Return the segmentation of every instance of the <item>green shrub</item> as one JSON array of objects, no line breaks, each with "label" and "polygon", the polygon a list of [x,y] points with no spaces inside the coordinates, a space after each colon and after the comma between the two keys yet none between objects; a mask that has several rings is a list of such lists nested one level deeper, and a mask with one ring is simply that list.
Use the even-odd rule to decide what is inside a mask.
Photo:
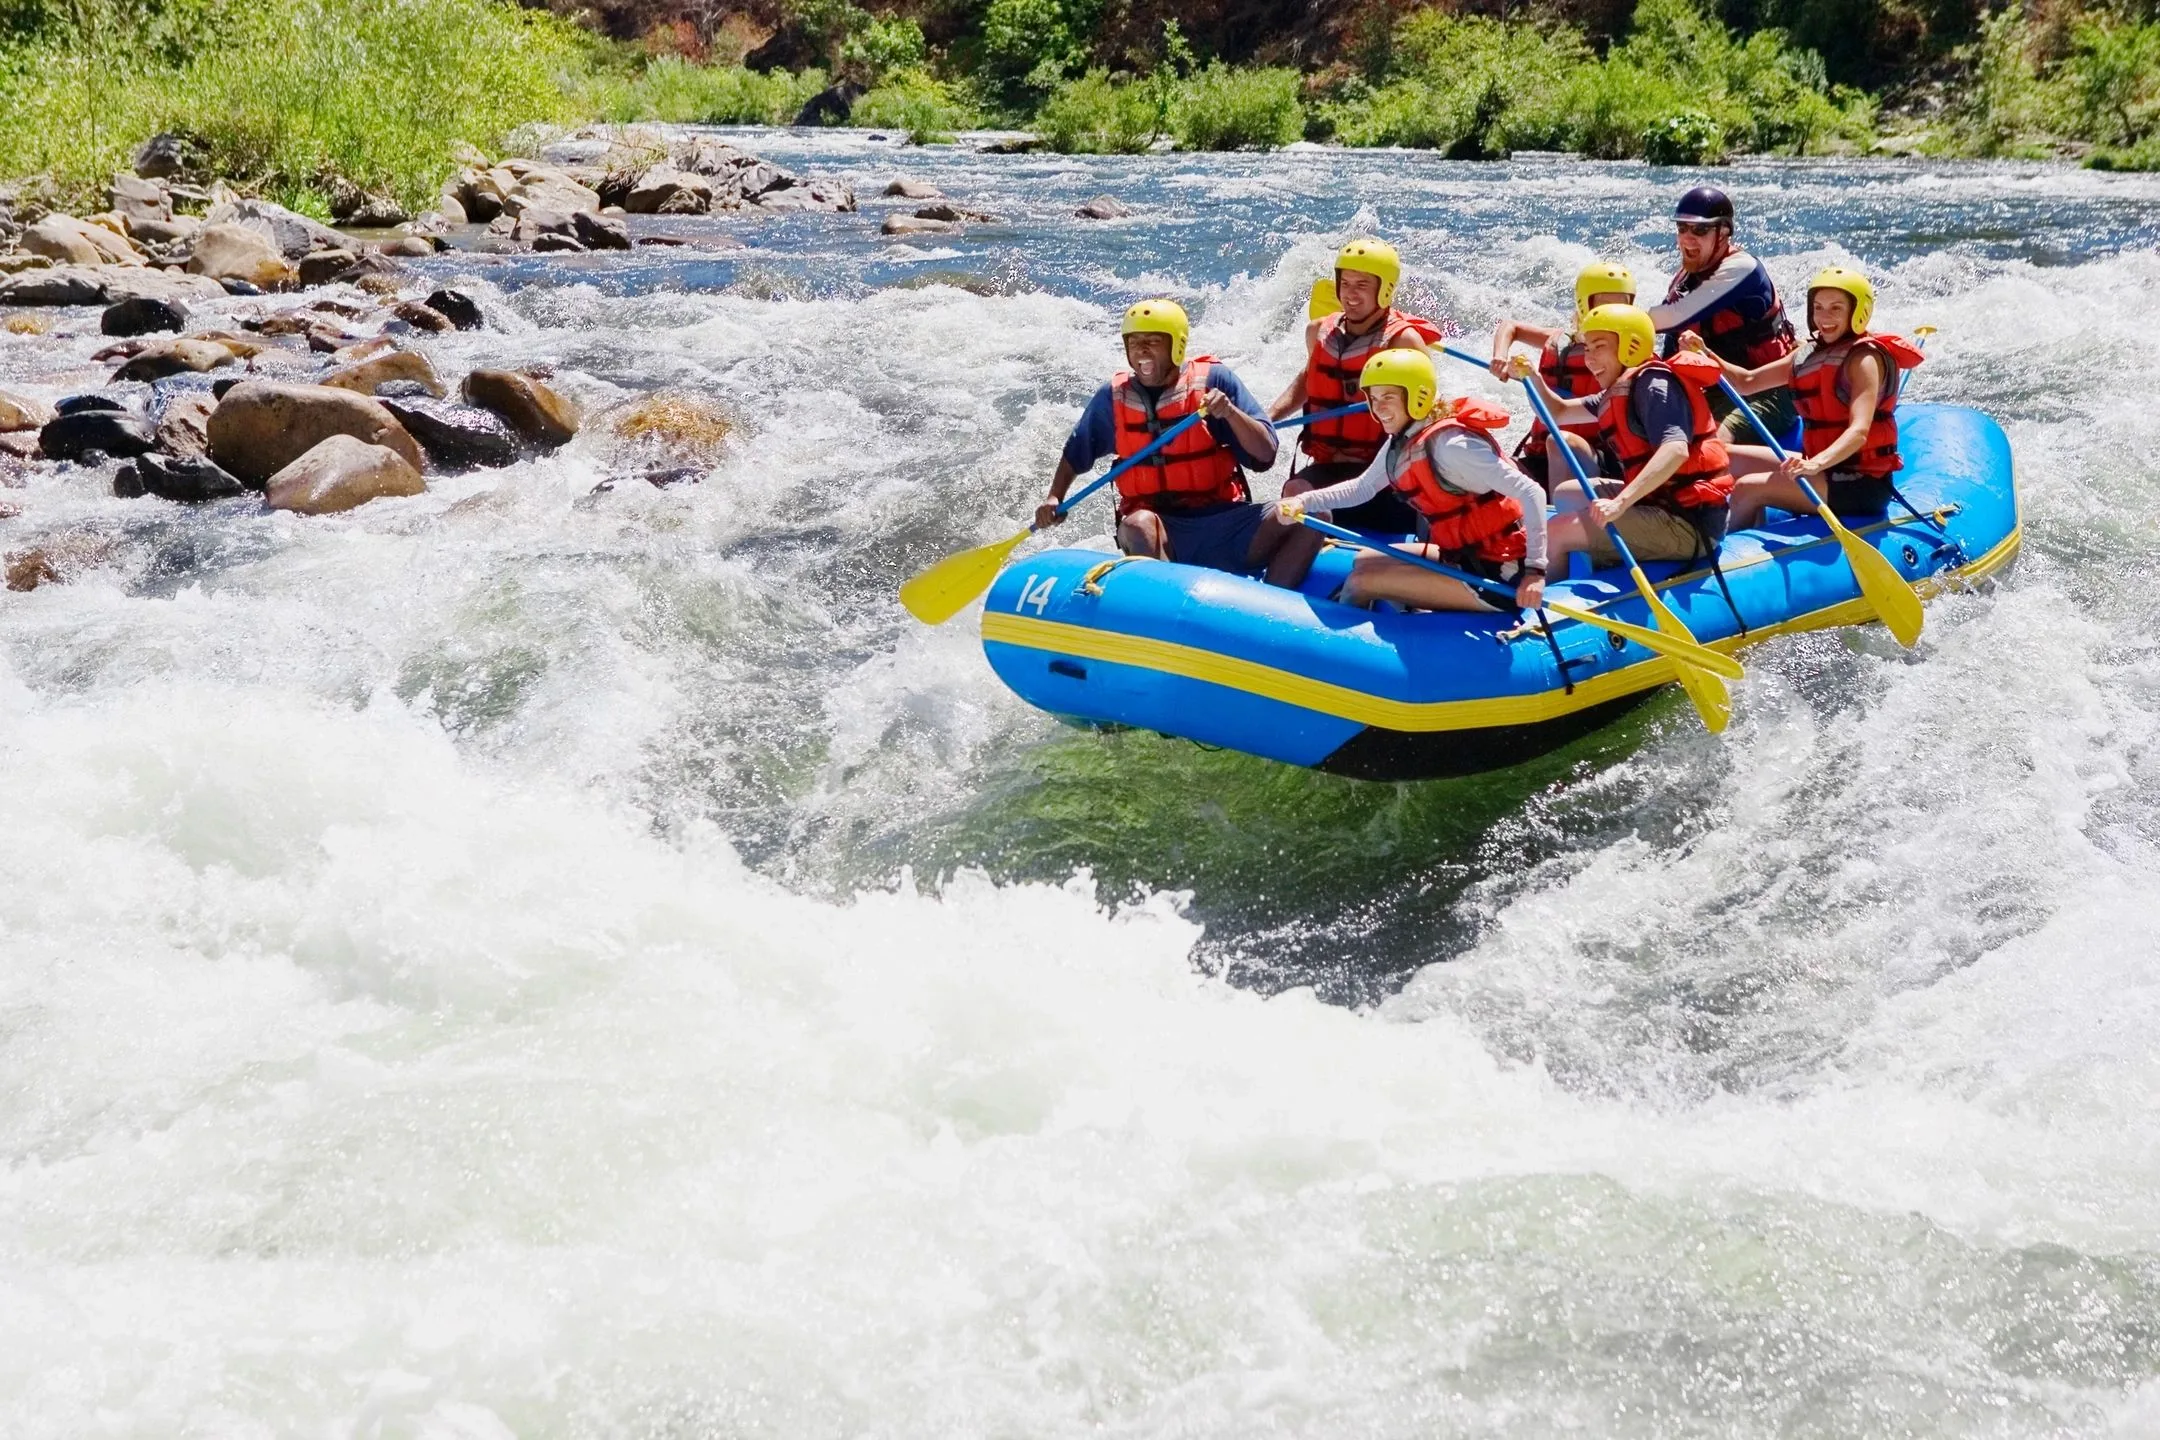
[{"label": "green shrub", "polygon": [[1640,139],[1642,157],[1651,164],[1686,166],[1715,164],[1724,158],[1724,133],[1717,121],[1700,110],[1688,110],[1653,123],[1642,131]]},{"label": "green shrub", "polygon": [[841,66],[847,73],[862,77],[875,86],[902,72],[919,71],[924,67],[927,53],[925,39],[919,24],[911,18],[873,19],[846,37],[841,46]]},{"label": "green shrub", "polygon": [[69,26],[45,28],[13,49],[0,69],[0,175],[50,174],[71,197],[94,193],[142,139],[160,130],[184,130],[200,139],[212,167],[288,201],[320,208],[319,186],[330,171],[418,205],[433,196],[460,140],[491,147],[520,122],[579,119],[568,82],[591,67],[595,41],[553,17],[489,0],[260,0],[259,4],[189,7],[195,29],[141,45],[132,10],[109,0],[77,0]]},{"label": "green shrub", "polygon": [[920,69],[898,72],[888,77],[885,83],[858,98],[851,113],[851,123],[864,127],[905,131],[913,144],[949,143],[953,132],[974,123],[973,108],[950,88]]},{"label": "green shrub", "polygon": [[1084,50],[1067,23],[1066,11],[1059,0],[991,0],[982,21],[981,53],[984,78],[1006,103],[1025,105],[1045,99],[1084,58]]},{"label": "green shrub", "polygon": [[699,66],[673,55],[653,59],[635,77],[619,82],[599,81],[587,87],[585,97],[599,117],[619,124],[644,121],[715,124],[787,124],[828,82],[824,71],[757,73],[738,66]]},{"label": "green shrub", "polygon": [[1301,139],[1304,131],[1304,112],[1299,97],[1299,75],[1290,69],[1234,69],[1219,62],[1210,63],[1182,85],[1175,107],[1175,127],[1180,146],[1190,150],[1272,149]]},{"label": "green shrub", "polygon": [[1049,148],[1060,153],[1132,154],[1145,152],[1168,131],[1175,91],[1152,78],[1138,81],[1095,70],[1059,85],[1034,118],[1034,128]]},{"label": "green shrub", "polygon": [[2153,133],[2160,116],[2160,22],[2141,23],[2109,17],[2083,19],[2074,27],[2071,53],[2063,67],[2070,93],[2077,102],[2078,134],[2106,145],[2135,147]]}]

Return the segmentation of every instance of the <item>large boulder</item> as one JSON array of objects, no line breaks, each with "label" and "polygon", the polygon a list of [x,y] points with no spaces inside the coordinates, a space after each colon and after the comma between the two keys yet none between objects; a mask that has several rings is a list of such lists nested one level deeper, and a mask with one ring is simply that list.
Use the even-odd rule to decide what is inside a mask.
[{"label": "large boulder", "polygon": [[418,395],[382,396],[381,402],[420,444],[432,463],[439,469],[451,470],[504,466],[516,462],[521,450],[519,437],[501,417],[481,407]]},{"label": "large boulder", "polygon": [[153,401],[153,434],[158,449],[168,455],[208,457],[208,423],[218,404],[215,394],[205,389],[174,390],[160,385]]},{"label": "large boulder", "polygon": [[314,251],[299,261],[297,267],[298,282],[302,287],[312,288],[333,283],[343,271],[359,258],[355,251],[344,248]]},{"label": "large boulder", "polygon": [[588,212],[576,212],[572,217],[574,236],[590,250],[631,250],[632,242],[627,227],[621,220],[605,215]]},{"label": "large boulder", "polygon": [[[494,224],[501,228],[507,220],[510,237],[519,245],[533,246],[544,237],[553,237],[575,241],[575,228],[571,212],[533,207],[525,209],[513,218],[507,213]],[[578,248],[584,248],[579,241]]]},{"label": "large boulder", "polygon": [[339,433],[325,438],[271,476],[264,489],[269,507],[312,516],[351,510],[374,499],[422,494],[426,487],[417,467],[395,450]]},{"label": "large boulder", "polygon": [[0,281],[0,305],[41,306],[84,306],[106,304],[108,293],[106,277],[96,268],[72,265],[39,270],[28,270]]},{"label": "large boulder", "polygon": [[213,227],[234,224],[255,230],[270,240],[286,259],[295,261],[316,250],[340,248],[349,244],[345,236],[318,222],[267,200],[226,198],[210,206],[204,217],[206,225]]},{"label": "large boulder", "polygon": [[140,224],[170,222],[173,218],[172,199],[166,188],[130,172],[116,173],[108,191],[111,210],[128,221],[131,235]]},{"label": "large boulder", "polygon": [[527,169],[503,195],[502,210],[514,218],[534,209],[570,213],[599,210],[601,202],[597,191],[577,181],[567,174],[551,167],[536,166]]},{"label": "large boulder", "polygon": [[460,391],[465,402],[489,410],[507,421],[521,436],[535,444],[552,449],[566,443],[576,434],[581,418],[577,407],[539,380],[517,372],[482,369],[469,373]]},{"label": "large boulder", "polygon": [[187,271],[223,282],[236,280],[267,290],[291,285],[298,279],[296,269],[274,241],[260,229],[235,223],[210,224],[195,237]]},{"label": "large boulder", "polygon": [[424,303],[431,309],[444,316],[457,330],[478,330],[484,327],[484,317],[477,303],[465,293],[448,289],[440,289],[431,293]]},{"label": "large boulder", "polygon": [[839,213],[854,212],[857,208],[857,201],[851,189],[841,182],[830,180],[815,180],[765,189],[751,201],[759,208],[774,211]]},{"label": "large boulder", "polygon": [[1086,202],[1075,211],[1077,217],[1086,219],[1103,220],[1126,218],[1135,213],[1131,207],[1109,195],[1101,195]]},{"label": "large boulder", "polygon": [[154,448],[154,435],[143,421],[125,411],[99,408],[79,410],[57,416],[40,430],[40,447],[48,457],[57,460],[83,460],[96,453],[122,458],[140,455]]},{"label": "large boulder", "polygon": [[41,401],[0,391],[0,433],[40,429],[54,417],[53,409]]},{"label": "large boulder", "polygon": [[633,214],[704,214],[712,208],[715,187],[706,176],[677,169],[668,163],[653,167],[638,178],[622,201],[625,210]]},{"label": "large boulder", "polygon": [[26,229],[19,242],[20,248],[32,254],[43,255],[60,264],[89,266],[106,265],[142,266],[145,262],[143,256],[123,237],[110,230],[67,215],[54,214],[48,216]]},{"label": "large boulder", "polygon": [[378,387],[386,383],[405,381],[419,383],[431,396],[442,397],[448,392],[424,356],[411,351],[390,351],[335,370],[321,379],[321,385],[349,390],[364,395],[374,395]]},{"label": "large boulder", "polygon": [[178,332],[184,329],[187,318],[187,308],[175,301],[138,295],[111,305],[100,316],[100,332],[110,337],[131,337],[160,332]]},{"label": "large boulder", "polygon": [[934,184],[905,177],[895,177],[882,191],[883,197],[913,200],[929,200],[943,198],[943,192]]},{"label": "large boulder", "polygon": [[963,229],[957,222],[897,214],[890,214],[885,217],[880,226],[880,233],[889,236],[904,236],[947,234]]},{"label": "large boulder", "polygon": [[103,303],[110,304],[137,298],[159,299],[181,304],[203,300],[222,299],[226,292],[217,280],[175,269],[109,267],[99,272],[105,291]]},{"label": "large boulder", "polygon": [[420,448],[397,421],[377,400],[334,387],[247,381],[226,392],[206,427],[210,458],[247,483],[260,484],[329,437],[340,435],[393,450],[417,471],[424,463]]},{"label": "large boulder", "polygon": [[243,357],[221,342],[193,337],[176,337],[150,343],[119,367],[113,378],[117,381],[149,381],[184,373],[204,373],[226,365],[241,363]]}]

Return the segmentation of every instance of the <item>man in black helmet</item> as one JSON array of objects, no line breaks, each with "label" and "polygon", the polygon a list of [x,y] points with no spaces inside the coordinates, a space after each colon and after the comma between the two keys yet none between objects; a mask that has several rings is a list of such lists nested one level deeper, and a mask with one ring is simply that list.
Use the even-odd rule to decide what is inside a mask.
[{"label": "man in black helmet", "polygon": [[[1698,332],[1711,353],[1742,368],[1758,368],[1793,353],[1797,344],[1769,273],[1758,259],[1732,245],[1734,207],[1724,191],[1704,185],[1683,194],[1674,211],[1681,268],[1669,287],[1664,303],[1649,309],[1653,324],[1663,337],[1663,355],[1674,355],[1681,334]],[[1784,437],[1797,422],[1791,388],[1783,386],[1754,396],[1749,403],[1773,431]],[[1752,440],[1752,428],[1719,390],[1707,395],[1727,440]]]}]

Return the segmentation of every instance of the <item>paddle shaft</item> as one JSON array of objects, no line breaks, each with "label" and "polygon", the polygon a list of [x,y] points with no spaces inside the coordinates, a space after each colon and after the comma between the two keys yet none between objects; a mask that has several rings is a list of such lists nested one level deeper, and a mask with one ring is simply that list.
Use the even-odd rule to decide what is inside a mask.
[{"label": "paddle shaft", "polygon": [[[1725,394],[1746,416],[1754,429],[1781,463],[1789,458],[1789,454],[1765,422],[1727,378],[1721,375],[1718,384]],[[1796,472],[1791,478],[1797,481],[1813,506],[1819,511],[1826,508],[1823,498],[1806,477]]]},{"label": "paddle shaft", "polygon": [[[1146,460],[1187,429],[1206,418],[1204,411],[1197,411],[1178,422],[1138,452],[1060,503],[1057,512],[1061,517],[1082,501],[1132,468]],[[1299,415],[1268,423],[1278,431],[1320,421],[1344,417],[1366,411],[1367,405],[1360,403],[1327,411]]]},{"label": "paddle shaft", "polygon": [[1333,539],[1375,552],[1388,558],[1415,565],[1503,599],[1512,607],[1520,609],[1515,600],[1515,587],[1447,565],[1424,556],[1371,540],[1353,531],[1307,515],[1303,521],[1305,525]]}]

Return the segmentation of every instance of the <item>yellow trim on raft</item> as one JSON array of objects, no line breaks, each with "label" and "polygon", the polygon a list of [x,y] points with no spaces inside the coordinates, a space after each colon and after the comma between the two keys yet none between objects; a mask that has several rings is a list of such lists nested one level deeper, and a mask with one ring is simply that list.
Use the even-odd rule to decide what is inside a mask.
[{"label": "yellow trim on raft", "polygon": [[[1401,701],[1330,683],[1268,665],[1178,643],[986,609],[981,622],[985,641],[1140,668],[1217,685],[1361,724],[1402,732],[1430,732],[1526,725],[1554,719],[1669,683],[1675,678],[1673,661],[1658,657],[1578,682],[1572,695],[1559,688],[1534,694],[1429,702]],[[1736,637],[1704,643],[1728,653],[1781,635],[1867,622],[1874,612],[1864,599],[1857,598]],[[2013,560],[2021,542],[2021,529],[2015,529],[1991,551],[1961,569],[1915,583],[1923,599],[1989,576]]]}]

